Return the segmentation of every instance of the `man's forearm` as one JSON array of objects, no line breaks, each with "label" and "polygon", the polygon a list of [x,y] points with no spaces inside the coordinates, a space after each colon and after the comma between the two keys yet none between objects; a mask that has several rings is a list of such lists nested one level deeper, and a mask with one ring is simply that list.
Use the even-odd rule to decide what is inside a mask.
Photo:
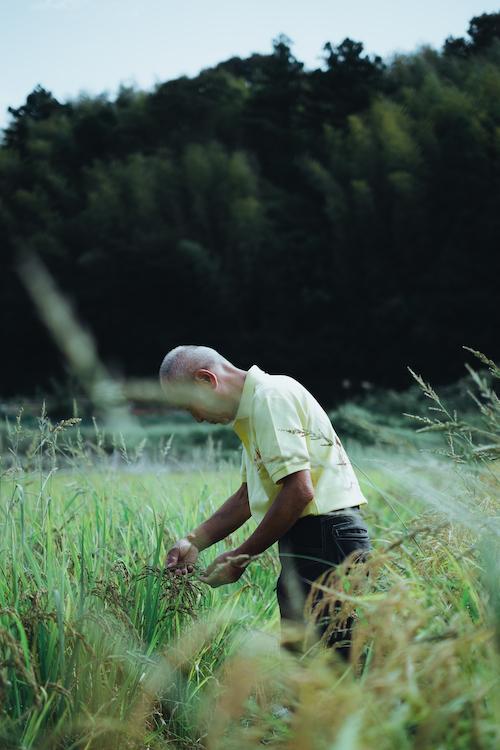
[{"label": "man's forearm", "polygon": [[235,550],[234,554],[247,554],[252,556],[260,554],[278,540],[297,521],[306,505],[312,498],[298,493],[294,487],[284,485],[262,520],[250,537]]},{"label": "man's forearm", "polygon": [[200,551],[219,541],[235,531],[249,519],[251,515],[248,500],[248,495],[245,483],[210,517],[187,536]]}]

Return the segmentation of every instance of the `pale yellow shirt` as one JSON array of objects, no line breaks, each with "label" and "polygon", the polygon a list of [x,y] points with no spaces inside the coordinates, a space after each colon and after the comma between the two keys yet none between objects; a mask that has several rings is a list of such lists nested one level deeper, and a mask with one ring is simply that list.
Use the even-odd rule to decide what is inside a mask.
[{"label": "pale yellow shirt", "polygon": [[[243,444],[241,471],[241,481],[247,483],[250,508],[254,520],[260,522],[281,489],[277,482],[288,475],[309,468],[314,489],[314,498],[305,508],[301,515],[315,515],[366,503],[350,461],[326,413],[313,396],[296,379],[283,375],[270,375],[254,364],[247,372],[237,413],[231,425]],[[285,431],[289,429],[305,430],[319,436],[319,439]]]}]

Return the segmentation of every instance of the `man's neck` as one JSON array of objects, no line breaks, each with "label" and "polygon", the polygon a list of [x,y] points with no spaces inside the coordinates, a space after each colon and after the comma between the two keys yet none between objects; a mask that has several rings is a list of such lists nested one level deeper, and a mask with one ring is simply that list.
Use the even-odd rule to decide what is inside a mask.
[{"label": "man's neck", "polygon": [[233,414],[233,419],[236,414],[238,409],[242,394],[247,374],[247,371],[235,367],[228,376],[228,386],[227,393],[229,400],[230,398]]}]

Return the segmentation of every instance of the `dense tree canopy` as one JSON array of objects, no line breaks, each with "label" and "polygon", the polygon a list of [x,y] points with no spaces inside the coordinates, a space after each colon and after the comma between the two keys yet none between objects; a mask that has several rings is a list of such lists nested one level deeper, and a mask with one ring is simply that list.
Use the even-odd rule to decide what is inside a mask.
[{"label": "dense tree canopy", "polygon": [[278,37],[270,54],[229,59],[191,79],[184,77],[158,85],[151,93],[123,87],[114,102],[103,96],[61,103],[39,85],[12,114],[0,152],[0,228],[2,271],[0,279],[4,394],[27,391],[63,375],[63,366],[14,271],[19,251],[28,248],[42,257],[97,339],[102,358],[125,375],[154,375],[165,351],[181,342],[214,345],[243,368],[255,362],[269,371],[295,374],[330,404],[338,397],[342,380],[400,386],[408,384],[407,363],[423,371],[437,384],[461,375],[463,343],[499,356],[498,299],[500,216],[500,13],[472,19],[468,39],[448,39],[441,52],[427,48],[386,62],[365,54],[361,43],[350,40],[324,46],[324,65],[311,71],[293,56],[290,39]]}]

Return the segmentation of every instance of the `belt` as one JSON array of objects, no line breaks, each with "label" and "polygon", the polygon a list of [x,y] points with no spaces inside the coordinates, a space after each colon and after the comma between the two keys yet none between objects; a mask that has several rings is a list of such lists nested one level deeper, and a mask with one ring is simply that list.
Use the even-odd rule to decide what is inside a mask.
[{"label": "belt", "polygon": [[309,519],[309,524],[311,521],[311,519],[318,519],[324,517],[338,516],[349,514],[350,511],[356,510],[360,511],[360,506],[358,505],[342,509],[338,509],[324,513],[318,514],[308,514],[304,516],[299,517],[295,523],[291,528],[290,531],[296,526]]},{"label": "belt", "polygon": [[360,510],[360,505],[355,505],[357,506],[351,506],[346,508],[329,511],[320,515],[330,515],[343,514],[347,513],[352,510]]}]

